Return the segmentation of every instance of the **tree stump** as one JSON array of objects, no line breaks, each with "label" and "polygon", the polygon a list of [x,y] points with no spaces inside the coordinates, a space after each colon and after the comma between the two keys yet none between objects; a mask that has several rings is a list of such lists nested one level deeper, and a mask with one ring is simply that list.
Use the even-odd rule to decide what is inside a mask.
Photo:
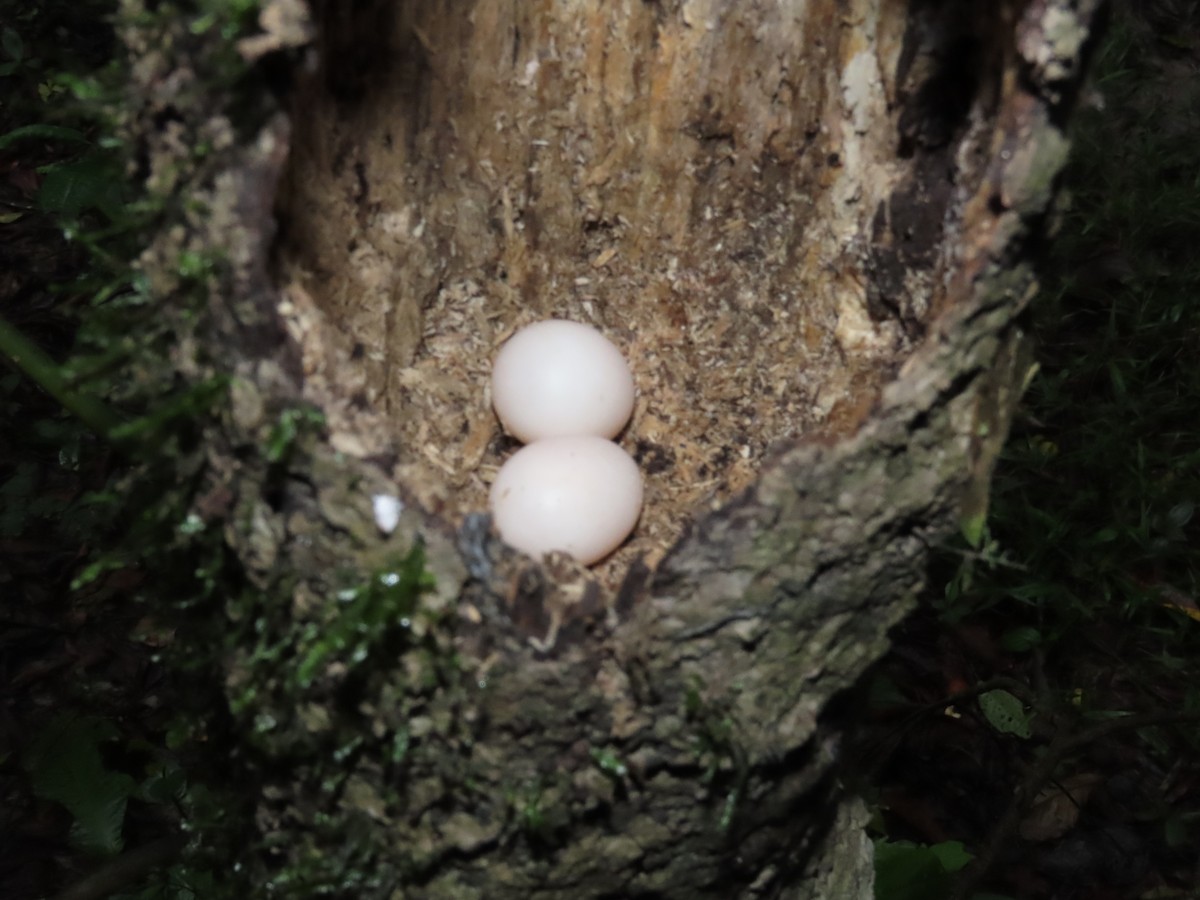
[{"label": "tree stump", "polygon": [[[136,59],[132,123],[155,178],[203,202],[150,248],[142,264],[171,311],[180,251],[222,259],[200,315],[180,316],[175,364],[189,379],[232,372],[231,404],[209,431],[196,517],[230,552],[232,585],[196,609],[182,643],[206,648],[229,708],[222,776],[242,792],[255,834],[239,851],[238,880],[259,895],[376,898],[870,898],[873,882],[863,806],[839,784],[839,746],[857,716],[854,690],[915,600],[930,552],[957,531],[980,532],[991,468],[1030,370],[1020,318],[1035,289],[1030,254],[1045,229],[1096,0],[532,3],[275,0],[239,50],[254,66],[236,119],[226,90],[205,92],[204,44],[161,17],[125,29]],[[589,571],[553,555],[539,563],[505,547],[488,527],[486,485],[511,449],[490,408],[486,379],[496,347],[520,325],[551,316],[593,323],[627,352],[639,387],[634,418],[620,438],[647,478],[644,517],[625,547]],[[202,139],[214,150],[203,163],[180,163]]]}]

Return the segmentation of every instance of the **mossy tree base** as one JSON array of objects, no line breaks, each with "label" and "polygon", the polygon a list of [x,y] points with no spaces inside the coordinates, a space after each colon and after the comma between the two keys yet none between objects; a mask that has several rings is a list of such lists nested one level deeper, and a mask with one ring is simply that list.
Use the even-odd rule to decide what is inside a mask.
[{"label": "mossy tree base", "polygon": [[[292,123],[243,80],[237,94],[255,127],[235,131],[213,97],[182,105],[202,82],[177,24],[132,27],[139,132],[156,175],[168,173],[200,203],[145,254],[144,267],[165,298],[185,295],[177,264],[182,250],[216,260],[204,314],[180,318],[178,368],[190,379],[232,373],[231,404],[213,428],[195,522],[230,550],[237,578],[193,613],[183,644],[209,648],[231,709],[226,779],[244,788],[256,840],[243,849],[239,879],[274,895],[378,898],[871,897],[871,855],[862,808],[838,783],[839,745],[858,713],[853,692],[920,589],[930,548],[982,525],[991,467],[1030,369],[1018,320],[1034,288],[1028,252],[1041,234],[1067,147],[1062,133],[1096,3],[805,3],[785,16],[772,4],[512,7],[489,4],[318,4],[310,24],[296,1],[265,8],[267,34],[241,49],[292,74]],[[643,458],[652,503],[639,538],[594,574],[559,560],[537,565],[500,545],[471,500],[504,450],[485,407],[452,379],[479,366],[454,357],[437,316],[482,308],[463,344],[541,314],[593,318],[622,332],[645,371],[644,398],[625,441]],[[752,392],[804,365],[782,415],[722,399],[726,386]],[[759,327],[769,348],[729,376],[707,373],[715,360]],[[466,411],[438,445],[438,394]],[[203,134],[216,149],[202,164],[180,160]],[[674,327],[692,341],[694,360],[664,343]],[[429,463],[458,460],[439,490]],[[393,530],[376,514],[395,500],[402,511]],[[712,495],[690,489],[702,471],[712,474]],[[711,409],[711,435],[688,415]],[[180,130],[158,128],[167,107]]]}]

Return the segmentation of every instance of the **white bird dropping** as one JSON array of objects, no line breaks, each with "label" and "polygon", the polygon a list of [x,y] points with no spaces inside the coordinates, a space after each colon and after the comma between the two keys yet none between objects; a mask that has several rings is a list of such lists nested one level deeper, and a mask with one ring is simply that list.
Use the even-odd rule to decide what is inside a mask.
[{"label": "white bird dropping", "polygon": [[591,326],[564,320],[546,320],[521,329],[503,345],[494,362],[492,376],[492,401],[505,430],[526,444],[550,437],[593,435],[605,438],[615,437],[630,419],[634,403],[634,381],[628,365],[618,348]]},{"label": "white bird dropping", "polygon": [[502,466],[490,491],[490,504],[496,528],[505,542],[535,558],[554,550],[564,551],[584,565],[591,565],[614,551],[632,531],[640,515],[643,496],[642,476],[634,460],[617,445],[597,435],[548,438],[522,448]]},{"label": "white bird dropping", "polygon": [[382,533],[389,535],[395,530],[399,523],[400,517],[404,509],[404,503],[395,496],[383,494],[372,495],[373,510],[376,524]]}]

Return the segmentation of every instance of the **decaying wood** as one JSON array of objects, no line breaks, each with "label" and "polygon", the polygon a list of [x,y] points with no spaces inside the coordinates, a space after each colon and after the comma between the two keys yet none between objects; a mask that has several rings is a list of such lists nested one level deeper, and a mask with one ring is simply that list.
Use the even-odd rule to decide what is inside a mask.
[{"label": "decaying wood", "polygon": [[[805,3],[317,3],[310,26],[296,0],[267,4],[264,37],[244,46],[249,58],[294,45],[289,113],[227,150],[225,168],[206,177],[207,214],[187,235],[165,235],[145,261],[160,278],[181,239],[228,250],[233,276],[213,300],[201,341],[237,377],[229,413],[213,435],[203,518],[220,523],[251,588],[226,602],[228,652],[219,662],[233,713],[233,770],[250,785],[259,843],[243,859],[246,876],[301,896],[323,883],[342,896],[391,898],[870,897],[872,859],[861,806],[838,785],[838,746],[855,718],[854,689],[919,591],[929,550],[983,516],[990,470],[1029,370],[1019,318],[1033,291],[1028,249],[1041,233],[1067,146],[1063,132],[1097,0],[961,3],[950,0],[815,0]],[[648,482],[645,518],[628,546],[590,574],[561,559],[535,564],[500,545],[482,514],[489,477],[509,449],[487,405],[486,374],[496,344],[520,324],[551,315],[598,323],[629,352],[639,383],[638,410],[622,441],[641,462]],[[297,679],[308,646],[345,624],[346,574],[387,572],[417,542],[436,581],[417,613],[354,656],[346,646]],[[301,401],[320,407],[330,428],[282,464],[260,452],[284,407]],[[405,506],[393,532],[379,527],[372,502],[394,496]],[[152,110],[168,74],[147,63],[138,85]],[[162,136],[148,135],[153,160],[171,153]],[[183,346],[180,365],[200,367]]]}]

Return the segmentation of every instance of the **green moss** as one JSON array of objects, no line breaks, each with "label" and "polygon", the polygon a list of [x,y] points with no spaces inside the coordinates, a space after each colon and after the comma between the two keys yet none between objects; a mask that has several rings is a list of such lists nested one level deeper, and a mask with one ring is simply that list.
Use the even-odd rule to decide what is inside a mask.
[{"label": "green moss", "polygon": [[304,432],[323,428],[325,421],[324,416],[317,410],[309,408],[288,408],[281,412],[276,423],[272,428],[264,448],[265,458],[272,464],[284,462],[291,454],[300,438]]},{"label": "green moss", "polygon": [[589,749],[590,756],[599,769],[616,784],[622,784],[628,775],[628,767],[619,755],[612,749],[607,747],[599,748],[594,747]]},{"label": "green moss", "polygon": [[293,671],[294,683],[301,689],[307,689],[322,668],[335,661],[350,670],[367,660],[373,648],[378,646],[392,629],[406,630],[411,628],[421,594],[434,586],[431,577],[425,570],[423,548],[418,544],[394,565],[373,574],[365,583],[337,592],[336,615],[319,626],[311,624],[304,629],[297,651],[299,661]]},{"label": "green moss", "polygon": [[550,839],[554,825],[559,823],[562,814],[555,815],[553,809],[553,800],[542,782],[525,784],[508,792],[508,800],[518,827],[526,837],[536,842],[545,842]]},{"label": "green moss", "polygon": [[737,741],[736,725],[733,719],[704,696],[704,683],[697,677],[693,677],[685,695],[685,720],[693,726],[693,753],[705,769],[701,781],[707,784],[711,798],[721,798],[716,827],[723,832],[728,832],[732,826],[747,783],[749,765],[744,751]]}]

